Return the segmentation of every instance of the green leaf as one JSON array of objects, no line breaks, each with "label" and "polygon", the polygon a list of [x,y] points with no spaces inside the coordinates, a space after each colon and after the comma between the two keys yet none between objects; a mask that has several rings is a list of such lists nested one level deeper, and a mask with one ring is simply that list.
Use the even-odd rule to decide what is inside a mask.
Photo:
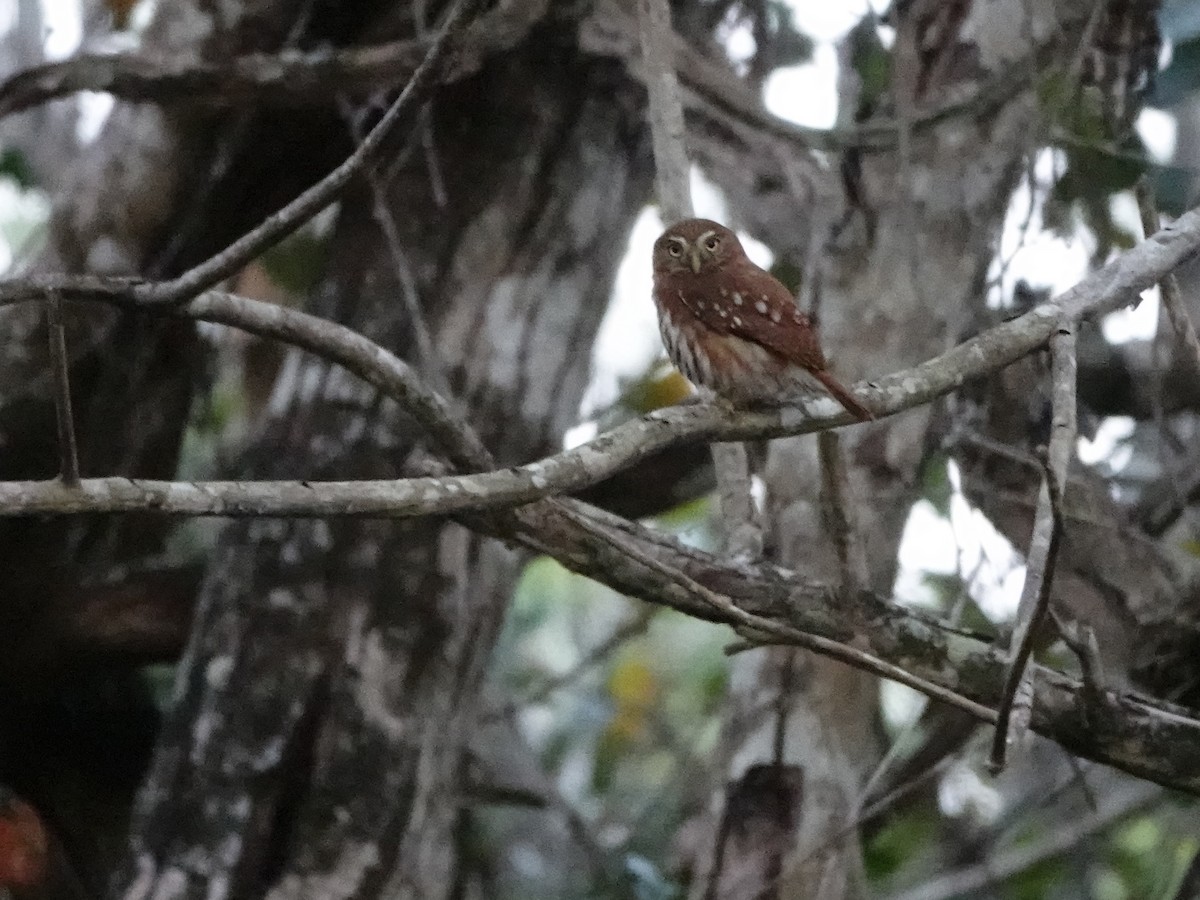
[{"label": "green leaf", "polygon": [[265,252],[261,258],[264,269],[275,283],[289,292],[299,294],[306,292],[314,285],[324,270],[328,249],[328,241],[306,229],[294,234],[278,245]]},{"label": "green leaf", "polygon": [[14,180],[21,187],[27,189],[37,186],[33,172],[25,157],[20,151],[14,148],[5,148],[0,154],[0,176],[6,176]]}]

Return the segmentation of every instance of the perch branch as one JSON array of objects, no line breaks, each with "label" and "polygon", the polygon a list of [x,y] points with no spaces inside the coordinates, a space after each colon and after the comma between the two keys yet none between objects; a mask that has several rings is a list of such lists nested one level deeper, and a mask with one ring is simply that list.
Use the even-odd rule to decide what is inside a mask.
[{"label": "perch branch", "polygon": [[[631,522],[580,506],[597,525],[629,535],[639,548],[749,614],[840,645],[853,640],[853,648],[917,678],[968,698],[989,721],[1001,694],[1007,662],[1000,651],[949,626],[864,593],[854,598],[773,566],[716,558]],[[524,502],[596,482],[652,453],[686,440],[731,440],[799,433],[848,423],[849,417],[831,400],[820,399],[794,409],[749,414],[703,406],[668,409],[628,423],[575,450],[522,468],[474,475],[343,485],[344,495],[386,511],[388,490],[428,487],[427,503],[407,498],[413,508],[432,513],[449,494],[486,491],[468,500],[454,499],[452,508],[466,511],[499,501],[485,493],[508,478],[506,503]],[[972,378],[983,376],[1044,345],[1062,321],[1112,311],[1194,253],[1200,242],[1200,213],[1191,212],[1053,300],[1012,321],[997,326],[933,360],[875,383],[867,392],[881,413],[894,413],[929,401]],[[1030,727],[1076,754],[1176,788],[1200,795],[1200,721],[1167,703],[1119,693],[1106,697],[1103,716],[1089,716],[1079,698],[1084,687],[1066,675],[1032,664],[1036,673]],[[743,626],[741,617],[697,598],[658,571],[636,562],[562,514],[564,500],[487,513],[463,512],[456,516],[473,529],[553,556],[568,567],[624,593],[714,621]],[[409,399],[411,373],[395,358],[354,332],[293,311],[210,291],[180,308],[158,308],[163,313],[222,322],[305,346],[346,366],[404,404]],[[10,483],[0,486],[0,512],[21,513],[112,508],[88,504],[89,489],[108,480],[85,480],[73,494],[60,483]],[[450,447],[470,436],[470,428],[450,421],[442,423]],[[275,502],[252,514],[296,514],[301,507]],[[179,512],[170,493],[157,499],[159,512]],[[23,282],[8,297],[44,297]],[[94,298],[138,306],[127,294],[115,293]],[[469,452],[469,442],[457,451],[465,463],[485,457]],[[298,488],[316,495],[323,485],[292,482]],[[786,643],[796,636],[781,633],[771,639]],[[129,505],[141,512],[156,510],[140,503]],[[145,488],[148,482],[111,481]],[[866,661],[842,655],[853,666]],[[810,646],[820,652],[834,652],[832,647]]]},{"label": "perch branch", "polygon": [[[854,421],[833,399],[821,397],[779,410],[733,411],[712,404],[663,409],[623,424],[578,447],[526,465],[494,472],[423,479],[344,483],[327,493],[322,482],[260,482],[227,489],[213,485],[182,483],[87,478],[74,493],[47,482],[0,482],[0,516],[148,509],[162,513],[201,515],[420,515],[512,505],[584,489],[673,446],[695,441],[733,441],[812,433]],[[1120,307],[1200,249],[1200,211],[1193,210],[1078,283],[1064,294],[910,369],[854,387],[882,417],[920,406],[959,387],[967,380],[988,375],[1046,344],[1060,322],[1101,315]],[[489,469],[491,457],[469,427],[456,421],[449,403],[421,386],[406,365],[382,348],[343,326],[275,305],[211,291],[180,307],[159,310],[165,313],[225,324],[310,349],[348,368],[409,409],[462,468]],[[44,278],[33,278],[0,284],[0,304],[45,297]],[[116,290],[106,293],[77,293],[76,299],[93,299],[136,308],[145,304]],[[420,503],[413,494],[418,488],[424,495]]]}]

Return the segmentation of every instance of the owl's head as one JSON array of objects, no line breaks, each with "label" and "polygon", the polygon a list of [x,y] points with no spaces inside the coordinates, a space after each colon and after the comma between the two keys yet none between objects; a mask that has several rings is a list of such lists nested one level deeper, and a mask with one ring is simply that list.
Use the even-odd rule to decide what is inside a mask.
[{"label": "owl's head", "polygon": [[656,241],[653,250],[653,267],[656,274],[670,274],[686,272],[699,274],[719,269],[727,262],[745,255],[740,243],[734,232],[711,219],[684,219],[669,227]]}]

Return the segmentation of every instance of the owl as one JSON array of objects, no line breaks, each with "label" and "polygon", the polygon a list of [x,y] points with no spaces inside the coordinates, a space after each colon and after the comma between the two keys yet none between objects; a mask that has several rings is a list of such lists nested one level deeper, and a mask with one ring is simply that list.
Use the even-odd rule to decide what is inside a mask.
[{"label": "owl", "polygon": [[779,281],[748,258],[734,231],[708,219],[686,219],[671,226],[656,240],[653,251],[654,294],[663,342],[672,361],[689,380],[738,406],[777,406],[827,392],[860,421],[872,420],[873,414],[830,373],[812,322],[798,308],[790,291]]}]

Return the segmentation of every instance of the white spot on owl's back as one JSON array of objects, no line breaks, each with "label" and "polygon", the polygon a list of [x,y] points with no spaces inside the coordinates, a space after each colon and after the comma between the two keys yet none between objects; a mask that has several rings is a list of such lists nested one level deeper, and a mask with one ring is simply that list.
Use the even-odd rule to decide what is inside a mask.
[{"label": "white spot on owl's back", "polygon": [[740,327],[743,323],[741,318],[735,315],[732,320],[734,325]]},{"label": "white spot on owl's back", "polygon": [[760,314],[766,314],[768,310],[767,304],[765,300],[761,300],[756,303],[755,308]]},{"label": "white spot on owl's back", "polygon": [[723,308],[719,310],[719,315],[723,318],[727,318],[728,316],[728,312],[727,310]]},{"label": "white spot on owl's back", "polygon": [[781,313],[777,310],[772,312],[771,317],[772,322],[777,324],[781,322]]},{"label": "white spot on owl's back", "polygon": [[720,288],[720,296],[723,298],[727,298],[729,294],[728,290],[724,288]]},{"label": "white spot on owl's back", "polygon": [[736,306],[741,306],[743,303],[743,298],[741,294],[737,292],[734,292],[733,297],[733,301]]}]

